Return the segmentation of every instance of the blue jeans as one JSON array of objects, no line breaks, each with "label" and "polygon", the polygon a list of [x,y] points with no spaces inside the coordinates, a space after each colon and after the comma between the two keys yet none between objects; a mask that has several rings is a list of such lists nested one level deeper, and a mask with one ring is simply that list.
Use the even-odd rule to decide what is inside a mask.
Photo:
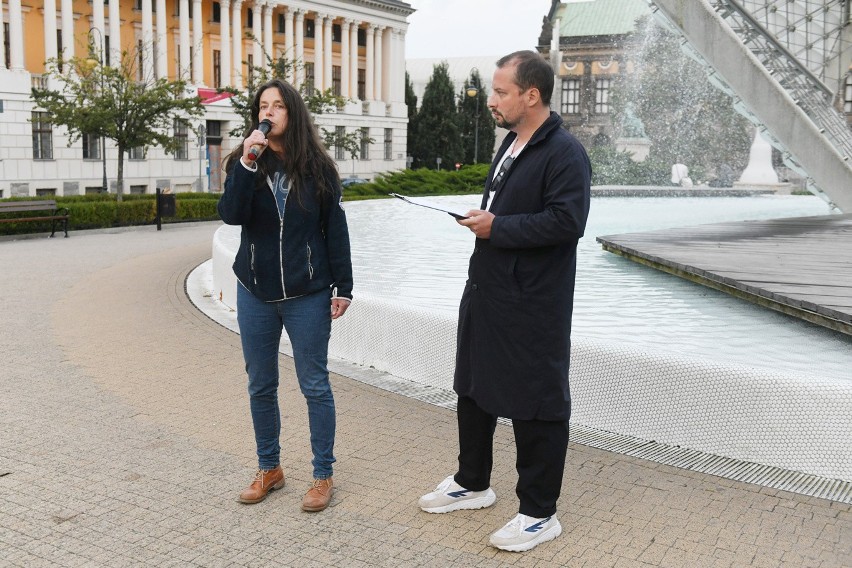
[{"label": "blue jeans", "polygon": [[334,400],[329,380],[327,364],[331,325],[330,308],[330,290],[278,302],[267,303],[258,299],[238,283],[237,300],[237,316],[248,378],[248,390],[260,469],[270,470],[280,464],[280,413],[277,393],[279,382],[279,346],[283,326],[292,343],[297,379],[302,393],[307,401],[311,446],[313,454],[313,476],[318,479],[332,477],[333,451],[336,422]]}]

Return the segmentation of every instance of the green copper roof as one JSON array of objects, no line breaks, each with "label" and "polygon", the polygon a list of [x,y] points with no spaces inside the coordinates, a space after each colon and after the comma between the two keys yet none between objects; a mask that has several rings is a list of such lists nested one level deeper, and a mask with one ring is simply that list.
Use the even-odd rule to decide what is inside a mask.
[{"label": "green copper roof", "polygon": [[636,19],[644,15],[651,14],[646,0],[569,0],[561,2],[554,14],[554,24],[556,18],[561,18],[560,37],[574,37],[608,35],[619,35],[629,33],[634,30]]}]

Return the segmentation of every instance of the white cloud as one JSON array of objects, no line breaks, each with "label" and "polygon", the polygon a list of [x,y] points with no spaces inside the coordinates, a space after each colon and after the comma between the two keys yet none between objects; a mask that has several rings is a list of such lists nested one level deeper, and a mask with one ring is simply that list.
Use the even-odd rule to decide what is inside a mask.
[{"label": "white cloud", "polygon": [[535,49],[541,30],[542,18],[546,16],[552,2],[547,0],[407,0],[417,11],[408,18],[410,26],[406,35],[406,58],[432,58],[492,55],[501,56],[521,49]]}]

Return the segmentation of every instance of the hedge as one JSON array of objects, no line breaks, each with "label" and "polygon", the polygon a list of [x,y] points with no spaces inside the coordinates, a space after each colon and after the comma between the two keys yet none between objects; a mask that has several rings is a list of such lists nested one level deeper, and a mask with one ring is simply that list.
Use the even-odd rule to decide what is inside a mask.
[{"label": "hedge", "polygon": [[[52,197],[19,197],[0,200],[4,202],[15,201],[47,200],[52,199],[57,202],[57,207],[69,209],[69,230],[76,230],[152,224],[156,222],[156,203],[154,194],[132,194],[123,196],[123,201],[119,203],[114,194],[92,194],[88,195]],[[220,219],[216,208],[220,194],[182,193],[175,193],[176,217],[163,217],[162,222],[199,221]],[[40,222],[0,223],[0,235],[21,234],[49,231],[50,221]],[[31,216],[31,213],[3,213],[4,218]]]}]

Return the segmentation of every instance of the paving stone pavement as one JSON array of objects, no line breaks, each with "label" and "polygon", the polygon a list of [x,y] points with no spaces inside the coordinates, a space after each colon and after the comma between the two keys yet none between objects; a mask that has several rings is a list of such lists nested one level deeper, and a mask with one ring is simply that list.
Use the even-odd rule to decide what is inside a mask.
[{"label": "paving stone pavement", "polygon": [[525,554],[504,553],[488,546],[488,535],[516,513],[514,451],[511,429],[500,424],[496,435],[494,487],[499,499],[491,509],[432,516],[417,509],[416,500],[453,470],[456,454],[454,413],[334,374],[332,378],[338,409],[336,492],[330,509],[314,515],[299,510],[311,476],[306,409],[295,383],[292,360],[282,355],[282,446],[287,485],[256,506],[238,505],[236,495],[253,475],[255,460],[239,337],[198,312],[185,295],[184,280],[193,268],[210,257],[211,239],[218,222],[101,231],[75,232],[67,239],[0,240],[0,567],[81,566],[278,566],[319,567],[420,566],[629,567],[852,566],[852,506],[737,482],[572,444],[559,506],[564,535]]}]

